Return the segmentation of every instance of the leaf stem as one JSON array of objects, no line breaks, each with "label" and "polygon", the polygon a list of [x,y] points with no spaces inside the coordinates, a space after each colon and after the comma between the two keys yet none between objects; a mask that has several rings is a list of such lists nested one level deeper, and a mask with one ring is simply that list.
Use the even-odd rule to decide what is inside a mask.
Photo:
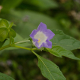
[{"label": "leaf stem", "polygon": [[51,76],[52,76],[53,80],[55,80],[52,74],[45,63],[44,62],[38,54],[33,51],[32,51],[37,57],[43,64]]},{"label": "leaf stem", "polygon": [[26,41],[21,41],[14,43],[16,44],[28,42],[31,40],[24,40]]}]

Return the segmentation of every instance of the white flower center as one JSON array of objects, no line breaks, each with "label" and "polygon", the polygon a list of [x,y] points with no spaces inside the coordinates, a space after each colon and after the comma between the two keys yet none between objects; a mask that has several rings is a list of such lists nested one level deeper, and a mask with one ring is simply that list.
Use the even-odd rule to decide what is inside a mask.
[{"label": "white flower center", "polygon": [[38,39],[39,47],[40,47],[43,42],[46,43],[47,37],[43,32],[39,31],[35,34],[34,38],[37,39]]}]

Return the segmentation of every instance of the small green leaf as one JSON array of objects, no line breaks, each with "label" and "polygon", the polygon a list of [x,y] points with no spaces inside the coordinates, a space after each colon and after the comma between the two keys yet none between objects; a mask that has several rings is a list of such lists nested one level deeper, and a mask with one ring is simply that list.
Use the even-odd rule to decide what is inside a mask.
[{"label": "small green leaf", "polygon": [[[14,39],[15,44],[18,46],[26,47],[27,46],[31,46],[31,43],[28,39],[28,43],[26,38],[26,40],[22,38],[19,34],[16,34],[16,37]],[[10,40],[8,38],[3,45],[2,47],[3,47],[9,44],[10,42]],[[10,47],[3,50],[10,50],[19,49],[14,47]],[[21,43],[22,42],[24,43]]]},{"label": "small green leaf", "polygon": [[11,28],[13,26],[13,22],[9,24],[9,28]]},{"label": "small green leaf", "polygon": [[80,49],[80,41],[76,40],[76,39],[65,34],[60,30],[54,30],[52,31],[56,34],[55,35],[51,41],[52,41],[52,45],[55,46],[60,46],[68,50]]},{"label": "small green leaf", "polygon": [[6,28],[0,28],[0,41],[3,42],[8,36],[8,29]]},{"label": "small green leaf", "polygon": [[10,29],[9,36],[13,37],[13,39],[16,35],[16,32],[12,29]]},{"label": "small green leaf", "polygon": [[3,19],[1,19],[0,22],[0,28],[5,27],[3,28],[8,28],[9,26],[9,24],[7,20]]},{"label": "small green leaf", "polygon": [[80,60],[79,58],[75,57],[75,55],[70,51],[63,48],[59,46],[53,46],[52,49],[46,48],[46,52],[47,51],[56,56],[59,57],[65,56],[66,57],[77,60]]},{"label": "small green leaf", "polygon": [[[18,34],[16,34],[16,38],[15,36],[14,41],[15,43],[23,40],[23,38]],[[3,47],[9,44],[10,43],[10,39],[7,39],[4,43],[2,47]]]},{"label": "small green leaf", "polygon": [[0,80],[16,80],[11,77],[5,74],[1,73],[0,74]]},{"label": "small green leaf", "polygon": [[39,67],[41,71],[43,76],[50,80],[66,80],[66,79],[63,75],[58,66],[49,60],[45,59],[34,52],[32,51],[38,58],[38,67]]}]

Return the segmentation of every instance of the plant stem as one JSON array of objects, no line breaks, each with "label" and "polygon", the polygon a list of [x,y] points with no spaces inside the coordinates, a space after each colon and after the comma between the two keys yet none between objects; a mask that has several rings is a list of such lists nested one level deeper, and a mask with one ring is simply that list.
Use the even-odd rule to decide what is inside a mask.
[{"label": "plant stem", "polygon": [[30,50],[38,50],[35,48],[29,48],[18,46],[14,45],[16,46],[11,46],[14,47],[24,49],[32,51]]},{"label": "plant stem", "polygon": [[29,42],[31,40],[26,40],[24,41],[20,41],[15,43],[15,44],[22,43]]},{"label": "plant stem", "polygon": [[23,49],[30,50],[30,48],[29,48],[18,46],[15,45],[14,47]]},{"label": "plant stem", "polygon": [[6,46],[0,48],[0,50],[2,50],[6,48],[10,47],[10,45],[6,45]]},{"label": "plant stem", "polygon": [[38,54],[37,54],[32,50],[31,49],[32,53],[33,53],[38,57],[39,57]]}]

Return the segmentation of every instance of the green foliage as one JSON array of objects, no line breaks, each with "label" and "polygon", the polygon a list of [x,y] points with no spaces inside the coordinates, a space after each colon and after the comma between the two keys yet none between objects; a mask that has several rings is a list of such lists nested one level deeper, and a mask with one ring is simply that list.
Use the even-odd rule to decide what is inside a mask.
[{"label": "green foliage", "polygon": [[39,7],[41,9],[47,9],[54,8],[58,7],[58,6],[57,2],[50,0],[37,0],[39,1],[35,0],[29,0],[31,1],[27,0],[23,0],[28,4],[33,5]]},{"label": "green foliage", "polygon": [[[31,46],[31,42],[27,39],[23,39],[19,34],[16,34],[16,37],[14,39],[14,43],[18,46],[26,47]],[[9,44],[10,40],[8,39],[7,39],[2,46],[3,47]],[[14,47],[10,47],[3,50],[12,50],[19,49]],[[27,43],[27,41],[28,41],[28,42]]]},{"label": "green foliage", "polygon": [[7,20],[3,19],[1,19],[0,22],[0,28],[5,27],[3,28],[8,28],[9,26],[9,24]]},{"label": "green foliage", "polygon": [[6,28],[0,28],[0,42],[3,42],[8,36],[8,29]]},{"label": "green foliage", "polygon": [[60,30],[53,30],[53,31],[55,34],[54,38],[51,40],[53,44],[53,46],[60,46],[67,50],[69,50],[80,49],[80,41],[77,40],[72,37],[65,34]]},{"label": "green foliage", "polygon": [[[56,57],[60,57],[64,56],[72,59],[79,60],[79,58],[75,57],[73,53],[69,50],[74,50],[73,52],[77,53],[76,56],[80,57],[79,52],[79,50],[77,51],[73,49],[80,49],[80,41],[77,40],[65,34],[62,31],[58,30],[54,30],[56,29],[60,29],[64,30],[65,33],[72,33],[72,35],[78,39],[80,39],[80,32],[79,28],[80,24],[80,20],[79,23],[76,19],[78,18],[79,20],[79,16],[77,16],[77,14],[79,10],[79,2],[77,5],[75,2],[76,0],[75,1],[71,0],[68,1],[64,0],[59,0],[60,1],[59,3],[58,1],[58,0],[24,0],[2,0],[0,4],[3,7],[1,11],[0,12],[0,17],[6,18],[4,19],[2,19],[0,18],[0,39],[1,39],[0,43],[0,47],[1,51],[7,50],[4,52],[7,52],[8,50],[14,50],[14,51],[15,52],[9,51],[10,53],[9,55],[7,54],[6,56],[4,53],[4,59],[5,61],[9,59],[12,58],[10,54],[13,53],[12,56],[13,56],[14,53],[19,56],[20,57],[18,57],[14,55],[17,58],[12,60],[19,60],[20,58],[20,61],[15,61],[12,66],[13,66],[15,71],[14,72],[12,71],[11,73],[15,78],[16,74],[20,77],[16,79],[23,80],[30,80],[31,78],[34,79],[30,76],[35,73],[34,72],[35,70],[33,65],[32,67],[34,70],[32,74],[31,70],[28,74],[30,78],[27,79],[26,76],[27,72],[28,72],[26,68],[23,70],[22,68],[18,70],[17,68],[21,65],[23,66],[24,62],[25,63],[24,67],[26,67],[29,69],[31,65],[34,64],[32,61],[36,62],[35,58],[34,60],[32,59],[33,55],[32,54],[29,56],[29,59],[27,63],[26,61],[28,58],[28,57],[24,57],[27,58],[26,60],[22,57],[23,56],[15,53],[17,53],[15,50],[15,49],[17,50],[19,48],[14,47],[16,45],[26,49],[26,48],[30,48],[31,50],[34,48],[28,38],[32,30],[37,28],[40,22],[42,22],[46,24],[49,29],[53,30],[53,31],[55,34],[54,38],[51,40],[53,44],[52,49],[46,48],[45,51],[51,53],[51,54],[56,56]],[[62,70],[68,80],[72,79],[73,80],[78,80],[78,77],[76,76],[79,76],[77,69],[77,67],[74,65],[79,65],[78,67],[80,66],[80,63],[75,62],[71,63],[69,62],[73,60],[69,60],[64,58],[56,58],[55,60],[55,57],[50,60],[53,60],[54,58],[54,62],[61,67],[61,71],[59,70],[58,66],[57,66],[53,63],[50,61],[45,59],[38,55],[37,54],[38,60],[38,65],[42,72],[43,76],[50,80],[65,80],[65,78],[61,72]],[[17,26],[18,27],[14,27],[15,31],[12,29],[13,23],[11,23],[6,20],[4,20],[7,19],[10,21],[14,22]],[[40,54],[40,55],[47,56],[47,54],[41,52]],[[29,68],[26,65],[30,60],[31,60]],[[19,53],[22,51],[22,55],[24,52],[21,50],[19,49]],[[15,7],[17,7],[16,10],[12,11]],[[73,12],[77,12],[76,14],[72,13],[72,9],[73,11]],[[11,45],[7,48],[5,46],[7,45]],[[2,13],[4,12],[8,12],[11,11],[10,13]],[[41,49],[35,49],[39,51],[39,50],[41,51]],[[18,11],[19,8],[22,11]],[[27,11],[24,11],[24,9],[27,9]],[[0,64],[0,70],[1,68],[1,62]],[[36,10],[36,12],[35,12],[32,10]],[[65,17],[62,15],[65,14]],[[11,67],[10,65],[11,69],[13,69],[12,67]],[[28,39],[25,39],[23,38],[27,38]],[[68,72],[71,71],[72,69],[72,72]],[[58,3],[60,4],[58,6]],[[8,56],[9,56],[11,57],[9,58]],[[60,3],[62,2],[63,4]],[[15,33],[17,32],[18,34]],[[22,61],[23,59],[23,63]],[[24,73],[24,77],[23,75]],[[9,78],[8,80],[10,80]],[[31,10],[33,11],[30,11]],[[49,17],[50,16],[52,17]],[[57,22],[58,21],[60,22]],[[19,34],[21,35],[18,35]],[[3,50],[2,49],[3,47]],[[1,57],[2,59],[2,56]],[[59,62],[60,61],[62,62]],[[21,63],[18,63],[19,62]],[[32,64],[31,63],[32,62]]]},{"label": "green foliage", "polygon": [[[16,25],[17,27],[14,27],[14,29],[18,34],[20,34],[21,36],[25,38],[27,37],[27,39],[32,31],[32,30],[37,29],[38,25],[40,24],[40,22],[42,22],[45,23],[49,29],[57,29],[57,28],[60,28],[60,25],[57,23],[57,21],[49,17],[50,17],[43,14],[37,13],[37,12],[33,12],[33,11],[24,11],[23,13],[22,11],[12,11],[11,14],[9,14],[7,16],[9,16],[10,17],[9,20],[11,20],[12,18],[13,22],[16,22]],[[6,16],[6,15],[5,16]],[[11,15],[11,16],[10,15]],[[36,17],[35,17],[36,16]],[[54,26],[53,25],[54,25]],[[23,27],[23,28],[22,28]]]},{"label": "green foliage", "polygon": [[[5,20],[5,22],[2,18],[1,27],[0,29],[3,33],[5,30],[3,29],[7,29],[7,33],[6,31],[7,34],[4,33],[4,35],[8,35],[7,36],[3,36],[4,37],[0,38],[1,39],[5,39],[1,41],[3,42],[6,38],[7,40],[6,40],[2,46],[1,50],[12,50],[20,48],[23,49],[29,50],[33,52],[38,58],[38,65],[41,70],[42,73],[44,77],[45,77],[50,80],[66,80],[65,78],[59,69],[55,64],[50,61],[43,58],[34,52],[33,50],[40,50],[36,48],[34,48],[32,46],[30,41],[33,41],[28,39],[26,40],[24,39],[20,36],[18,34],[16,35],[15,31],[12,29],[11,28],[13,25],[13,23],[9,23],[8,21]],[[52,40],[53,45],[55,42],[58,43],[52,46],[52,49],[46,48],[44,49],[48,52],[49,52],[54,55],[58,57],[62,57],[63,56],[73,59],[80,60],[79,58],[75,57],[73,53],[67,49],[68,48],[64,46],[67,46],[64,44],[69,44],[71,43],[67,43],[71,41],[69,40],[77,41],[73,43],[73,41],[71,44],[76,45],[75,47],[70,46],[68,47],[72,49],[72,48],[74,49],[78,47],[77,44],[79,44],[80,42],[73,38],[71,37],[70,39],[70,36],[64,34],[62,31],[58,30],[56,30],[52,31],[56,34],[55,35],[53,39]],[[6,22],[8,22],[9,25],[7,26],[6,27]],[[32,47],[32,48],[26,48],[26,46],[28,47]],[[9,38],[8,40],[7,37],[8,36]],[[28,43],[26,42],[29,41]],[[13,38],[14,37],[16,38]]]},{"label": "green foliage", "polygon": [[15,80],[13,78],[5,74],[1,73],[0,74],[0,80]]},{"label": "green foliage", "polygon": [[52,49],[46,48],[47,51],[56,56],[59,57],[65,56],[66,57],[77,60],[80,60],[79,58],[75,57],[73,53],[70,51],[65,49],[60,46],[53,46]]},{"label": "green foliage", "polygon": [[37,56],[38,60],[38,65],[44,77],[45,77],[50,80],[66,80],[62,73],[59,69],[57,65],[50,61],[46,59],[45,59],[37,54],[35,53],[33,53]]},{"label": "green foliage", "polygon": [[16,35],[16,32],[12,29],[10,29],[9,35],[13,37],[13,39]]},{"label": "green foliage", "polygon": [[3,11],[4,12],[8,12],[9,11],[13,8],[14,8],[22,2],[22,0],[3,0],[1,5],[3,6],[2,12]]},{"label": "green foliage", "polygon": [[1,19],[0,22],[0,41],[2,42],[8,38],[13,37],[13,39],[16,35],[16,32],[12,29],[10,28],[14,25],[13,24],[8,22],[7,20],[3,19]]},{"label": "green foliage", "polygon": [[1,48],[4,42],[0,42],[0,48]]}]

